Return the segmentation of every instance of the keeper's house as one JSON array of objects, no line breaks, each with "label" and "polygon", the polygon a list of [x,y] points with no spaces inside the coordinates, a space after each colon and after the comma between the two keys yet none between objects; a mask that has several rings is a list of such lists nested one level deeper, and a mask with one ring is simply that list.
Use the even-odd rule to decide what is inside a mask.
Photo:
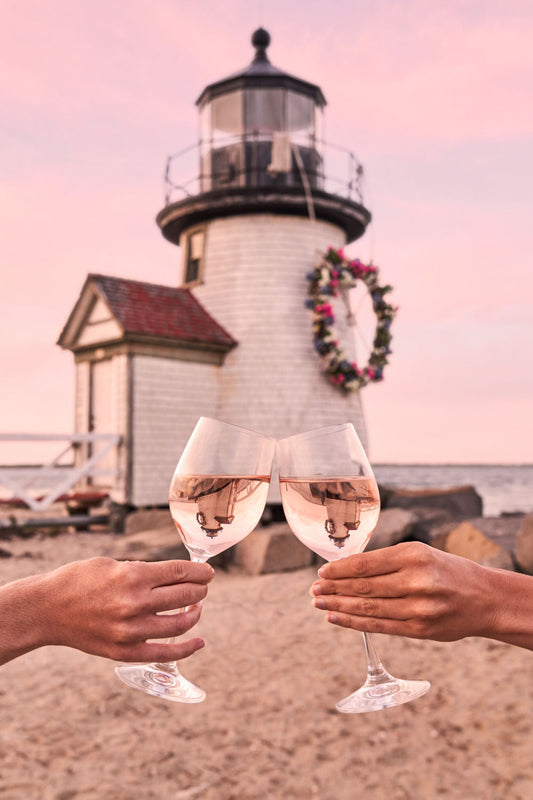
[{"label": "keeper's house", "polygon": [[[185,432],[194,425],[198,407],[207,408],[205,399],[218,397],[220,369],[228,352],[236,345],[236,341],[209,314],[188,290],[101,275],[89,274],[78,300],[60,336],[58,344],[74,353],[76,374],[75,432],[118,433],[123,443],[118,451],[106,456],[108,476],[103,482],[117,503],[139,506],[159,505],[167,502],[168,488]],[[93,453],[80,452],[78,458],[84,459]]]},{"label": "keeper's house", "polygon": [[[247,427],[277,438],[336,421],[352,421],[364,442],[366,438],[360,392],[343,393],[325,378],[313,341],[311,313],[305,305],[309,287],[308,274],[328,247],[338,248],[362,236],[371,218],[358,190],[362,169],[351,153],[338,147],[327,151],[333,179],[325,173],[322,127],[325,99],[320,87],[275,68],[266,54],[271,37],[261,28],[252,37],[256,56],[247,68],[205,88],[198,99],[200,142],[168,160],[166,204],[156,218],[163,235],[181,250],[179,289],[90,274],[58,342],[74,353],[76,365],[76,432],[98,431],[122,434],[122,446],[118,455],[119,477],[109,485],[115,501],[136,506],[166,505],[168,488],[175,464],[198,417],[204,415]],[[185,184],[180,175],[194,174],[194,181]]]}]

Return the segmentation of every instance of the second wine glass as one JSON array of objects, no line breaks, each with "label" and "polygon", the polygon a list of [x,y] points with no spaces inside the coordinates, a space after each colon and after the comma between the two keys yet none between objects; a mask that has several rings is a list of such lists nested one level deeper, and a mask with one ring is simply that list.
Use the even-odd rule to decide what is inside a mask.
[{"label": "second wine glass", "polygon": [[[294,534],[308,547],[327,561],[336,560],[364,550],[377,524],[380,511],[380,497],[375,477],[353,425],[347,423],[317,429],[281,440],[276,444],[281,496],[285,515]],[[383,667],[370,634],[363,633],[367,658],[367,680],[361,688],[336,704],[337,710],[346,713],[373,711],[399,705],[421,696],[430,688],[429,682],[400,680],[389,674]]]},{"label": "second wine glass", "polygon": [[[197,423],[174,472],[169,491],[169,505],[172,518],[192,561],[204,562],[245,538],[258,524],[266,502],[276,441],[250,430],[212,419],[201,417]],[[205,691],[182,676],[175,662],[144,665],[123,665],[115,669],[116,674],[127,685],[168,700],[190,703],[202,702],[206,695]]]}]

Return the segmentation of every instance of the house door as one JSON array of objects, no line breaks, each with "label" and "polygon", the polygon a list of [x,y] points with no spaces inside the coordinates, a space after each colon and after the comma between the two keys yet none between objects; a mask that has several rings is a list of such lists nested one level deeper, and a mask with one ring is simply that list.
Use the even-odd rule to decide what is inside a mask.
[{"label": "house door", "polygon": [[[90,363],[90,387],[89,420],[88,430],[92,433],[116,433],[114,422],[113,395],[113,384],[112,359],[107,359]],[[105,470],[105,474],[92,476],[89,481],[92,486],[106,488],[112,486],[115,480],[117,464],[117,455],[115,447],[95,465],[95,471]],[[88,457],[92,457],[107,446],[106,442],[101,443],[97,442],[90,444]]]}]

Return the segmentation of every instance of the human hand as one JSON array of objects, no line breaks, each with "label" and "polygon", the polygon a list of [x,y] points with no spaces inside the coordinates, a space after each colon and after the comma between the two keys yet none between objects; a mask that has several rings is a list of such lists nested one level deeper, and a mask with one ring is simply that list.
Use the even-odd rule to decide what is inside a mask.
[{"label": "human hand", "polygon": [[508,576],[499,571],[483,567],[472,561],[447,553],[417,542],[409,542],[386,548],[350,556],[324,565],[319,571],[320,579],[310,588],[314,607],[328,611],[327,620],[334,624],[366,632],[375,632],[442,641],[450,641],[469,636],[486,636],[494,638],[503,638],[497,624],[494,604],[495,596],[500,596]]},{"label": "human hand", "polygon": [[[22,580],[1,588],[4,595],[14,586],[17,597],[16,620],[20,648],[3,660],[46,644],[70,646],[88,653],[121,661],[164,662],[185,658],[205,645],[199,637],[176,643],[146,642],[150,639],[164,640],[184,634],[199,620],[200,602],[207,595],[207,586],[214,576],[214,570],[210,565],[178,560],[162,562],[122,562],[100,557],[71,563],[52,572]],[[185,607],[189,610],[172,614],[158,614]]]}]

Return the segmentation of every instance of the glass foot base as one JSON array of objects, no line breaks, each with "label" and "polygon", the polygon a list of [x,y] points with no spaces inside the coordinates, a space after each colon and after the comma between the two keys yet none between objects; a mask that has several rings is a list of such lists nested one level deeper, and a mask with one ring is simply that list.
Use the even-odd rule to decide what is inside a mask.
[{"label": "glass foot base", "polygon": [[416,699],[426,694],[431,685],[428,681],[407,681],[388,676],[385,680],[379,683],[366,682],[360,689],[338,702],[335,707],[340,713],[361,713],[380,710],[400,705]]},{"label": "glass foot base", "polygon": [[115,673],[122,682],[131,687],[160,698],[176,702],[189,703],[198,703],[204,701],[207,692],[186,679],[178,672],[168,672],[153,665],[123,665],[115,668]]}]

